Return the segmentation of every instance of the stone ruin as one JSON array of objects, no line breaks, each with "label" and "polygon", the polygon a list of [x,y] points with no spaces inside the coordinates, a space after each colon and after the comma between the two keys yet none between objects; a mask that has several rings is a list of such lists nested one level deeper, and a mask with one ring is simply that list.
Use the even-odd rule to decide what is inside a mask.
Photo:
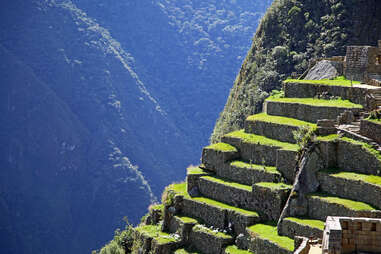
[{"label": "stone ruin", "polygon": [[[264,102],[264,113],[250,116],[245,120],[244,129],[226,134],[219,143],[203,148],[201,164],[187,169],[186,182],[167,186],[165,201],[161,209],[150,211],[144,222],[135,229],[134,253],[175,254],[193,253],[220,254],[240,253],[273,254],[306,254],[320,244],[320,253],[336,254],[363,251],[381,254],[381,122],[374,122],[362,117],[368,112],[381,104],[372,104],[368,97],[381,97],[381,87],[359,84],[351,86],[327,85],[323,83],[283,82],[284,98],[269,98]],[[349,47],[346,58],[336,56],[335,61],[344,65],[343,73],[363,80],[380,73],[375,60],[380,52],[377,47]],[[314,129],[315,137],[307,142],[308,146],[300,148],[296,133],[308,127]],[[339,127],[345,125],[353,125],[354,121],[357,125],[356,131]],[[322,94],[331,95],[327,100]],[[360,51],[361,61],[357,57]]]},{"label": "stone ruin", "polygon": [[347,79],[365,82],[366,83],[374,83],[381,82],[381,39],[378,42],[378,47],[368,46],[348,46],[344,63],[344,74]]},{"label": "stone ruin", "polygon": [[361,218],[339,217],[335,217],[329,216],[326,221],[322,242],[323,248],[323,254],[340,254],[357,252],[377,253],[381,253],[381,219]]}]

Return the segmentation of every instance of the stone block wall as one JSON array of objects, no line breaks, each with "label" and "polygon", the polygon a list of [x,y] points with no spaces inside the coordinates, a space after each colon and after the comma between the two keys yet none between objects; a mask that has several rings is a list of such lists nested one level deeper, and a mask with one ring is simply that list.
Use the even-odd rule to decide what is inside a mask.
[{"label": "stone block wall", "polygon": [[296,175],[297,157],[297,152],[288,150],[279,149],[278,151],[277,149],[276,160],[276,166],[277,170],[281,172],[288,182],[292,183],[294,180]]},{"label": "stone block wall", "polygon": [[360,134],[365,136],[374,140],[378,143],[381,144],[381,121],[380,124],[379,124],[366,120],[361,120],[360,130]]},{"label": "stone block wall", "polygon": [[[349,109],[347,108],[330,107],[314,106],[304,104],[292,103],[277,102],[269,101],[265,101],[266,106],[265,106],[267,114],[271,115],[275,115],[289,117],[294,118],[305,121],[315,123],[321,119],[336,119],[338,115]],[[350,110],[356,115],[358,115],[360,110],[356,108]]]},{"label": "stone block wall", "polygon": [[313,85],[305,83],[283,83],[283,89],[286,97],[295,98],[305,98],[314,97],[321,94],[326,93],[332,96],[340,97],[345,100],[348,100],[354,103],[359,104],[367,108],[369,103],[367,99],[368,89],[361,87],[355,87],[357,86],[349,87],[338,86],[320,85]]},{"label": "stone block wall", "polygon": [[366,81],[369,74],[381,73],[381,65],[379,62],[378,58],[381,54],[380,52],[380,48],[368,46],[347,46],[346,60],[345,65],[346,65],[344,73],[347,79],[351,79],[361,81]]},{"label": "stone block wall", "polygon": [[279,219],[280,215],[289,195],[290,190],[270,190],[269,188],[265,188],[257,185],[253,185],[253,190],[252,194],[253,196],[252,200],[253,209],[263,214],[267,217],[267,220],[273,220],[275,221]]},{"label": "stone block wall", "polygon": [[323,249],[324,253],[332,254],[351,253],[356,251],[361,252],[381,253],[381,219],[358,218],[342,217],[327,217],[326,226],[323,239]]},{"label": "stone block wall", "polygon": [[299,128],[295,126],[282,125],[274,123],[268,122],[254,121],[250,121],[246,120],[244,126],[245,124],[245,132],[248,133],[252,133],[263,136],[278,140],[285,142],[293,143],[297,143],[296,142],[293,136],[293,131],[297,131]]},{"label": "stone block wall", "polygon": [[381,188],[377,185],[351,179],[347,179],[336,177],[332,177],[328,174],[323,172],[318,172],[318,178],[320,186],[321,191],[345,198],[359,201],[369,203],[377,208],[381,208]]},{"label": "stone block wall", "polygon": [[212,149],[205,147],[202,152],[202,163],[206,169],[210,170],[211,171],[216,172],[217,168],[221,167],[228,161],[233,160],[239,157],[239,153],[236,151],[223,151]]}]

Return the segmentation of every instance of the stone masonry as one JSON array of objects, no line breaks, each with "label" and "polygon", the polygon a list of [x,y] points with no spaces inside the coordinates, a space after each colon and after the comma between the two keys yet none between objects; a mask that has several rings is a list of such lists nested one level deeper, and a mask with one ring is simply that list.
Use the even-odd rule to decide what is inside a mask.
[{"label": "stone masonry", "polygon": [[323,254],[335,254],[359,252],[381,253],[381,219],[360,218],[340,217],[333,217],[329,216],[326,221],[325,229],[323,237]]}]

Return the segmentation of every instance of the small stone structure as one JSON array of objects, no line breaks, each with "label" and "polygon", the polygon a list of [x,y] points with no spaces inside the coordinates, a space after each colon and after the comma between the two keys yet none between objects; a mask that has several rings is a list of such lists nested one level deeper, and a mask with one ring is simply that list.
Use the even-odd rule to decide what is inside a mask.
[{"label": "small stone structure", "polygon": [[323,254],[334,254],[349,253],[361,251],[372,253],[381,253],[381,219],[360,218],[342,217],[333,217],[329,216],[326,221],[323,239]]},{"label": "small stone structure", "polygon": [[373,79],[379,80],[377,78],[381,77],[381,39],[378,42],[378,47],[366,46],[348,46],[347,49],[344,65],[345,66],[344,71],[345,77],[348,79],[360,81],[367,82]]}]

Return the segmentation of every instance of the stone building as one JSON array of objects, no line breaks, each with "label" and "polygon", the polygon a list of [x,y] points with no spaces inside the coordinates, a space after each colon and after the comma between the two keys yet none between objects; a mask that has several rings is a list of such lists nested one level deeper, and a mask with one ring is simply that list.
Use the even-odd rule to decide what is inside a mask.
[{"label": "stone building", "polygon": [[368,83],[373,81],[371,80],[380,81],[381,83],[381,39],[378,42],[378,47],[368,46],[348,46],[347,49],[344,65],[344,74],[347,79],[355,80],[364,82]]}]

